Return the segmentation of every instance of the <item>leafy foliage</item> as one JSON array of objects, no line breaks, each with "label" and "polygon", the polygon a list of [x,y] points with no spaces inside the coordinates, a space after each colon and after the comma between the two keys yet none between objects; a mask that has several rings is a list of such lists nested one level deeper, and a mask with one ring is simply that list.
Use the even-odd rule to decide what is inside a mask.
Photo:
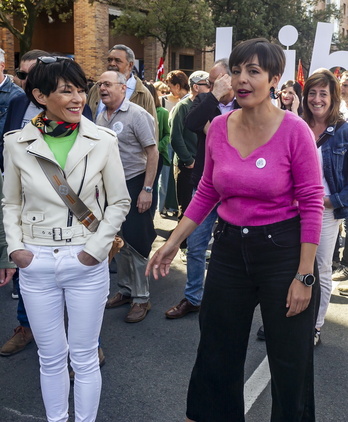
[{"label": "leafy foliage", "polygon": [[217,26],[232,26],[233,30],[234,44],[239,41],[259,37],[264,37],[271,40],[277,40],[279,30],[286,25],[292,25],[298,30],[299,36],[297,43],[290,49],[297,49],[297,57],[301,59],[305,70],[308,70],[311,57],[317,22],[328,22],[334,19],[341,19],[341,12],[332,4],[325,4],[321,10],[315,10],[315,6],[323,2],[319,0],[213,0],[206,0],[212,11],[213,22]]},{"label": "leafy foliage", "polygon": [[166,57],[169,46],[176,47],[190,47],[201,48],[212,43],[214,38],[214,28],[210,13],[207,4],[206,0],[143,0],[141,3],[141,10],[137,0],[124,0],[117,2],[123,12],[121,16],[117,17],[114,21],[114,30],[116,33],[131,34],[140,38],[149,37],[153,37],[159,41],[163,49],[163,57]]},{"label": "leafy foliage", "polygon": [[30,50],[32,38],[37,17],[43,12],[46,12],[49,17],[53,12],[57,12],[60,19],[64,21],[71,16],[73,0],[1,0],[0,5],[0,27],[6,28],[19,40],[20,46],[20,51],[21,55],[26,51]]}]

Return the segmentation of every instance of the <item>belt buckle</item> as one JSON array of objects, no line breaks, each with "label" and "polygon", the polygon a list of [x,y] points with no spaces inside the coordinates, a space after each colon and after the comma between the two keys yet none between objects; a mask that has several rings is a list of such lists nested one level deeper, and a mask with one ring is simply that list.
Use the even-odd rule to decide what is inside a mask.
[{"label": "belt buckle", "polygon": [[52,233],[53,231],[53,240],[55,241],[59,241],[63,240],[63,236],[62,229],[61,227],[55,227],[57,228],[53,228]]}]

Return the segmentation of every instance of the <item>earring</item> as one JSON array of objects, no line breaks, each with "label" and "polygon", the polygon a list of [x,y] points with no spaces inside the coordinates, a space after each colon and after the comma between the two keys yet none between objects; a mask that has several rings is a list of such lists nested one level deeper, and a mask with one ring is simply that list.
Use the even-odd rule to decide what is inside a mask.
[{"label": "earring", "polygon": [[271,99],[272,99],[274,100],[278,98],[278,95],[275,94],[275,89],[276,88],[272,87],[270,89],[270,95]]},{"label": "earring", "polygon": [[274,86],[271,86],[270,90],[269,91],[269,95],[271,96],[272,100],[275,100],[276,98],[275,94],[274,90],[275,92]]}]

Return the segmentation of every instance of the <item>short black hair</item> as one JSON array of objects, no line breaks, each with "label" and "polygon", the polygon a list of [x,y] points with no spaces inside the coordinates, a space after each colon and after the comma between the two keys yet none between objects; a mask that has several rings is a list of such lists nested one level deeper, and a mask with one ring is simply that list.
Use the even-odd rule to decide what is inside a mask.
[{"label": "short black hair", "polygon": [[285,66],[285,54],[280,46],[271,42],[264,38],[256,38],[241,42],[241,43],[234,47],[229,59],[229,66],[232,71],[232,66],[238,66],[247,62],[257,55],[257,57],[261,68],[269,73],[269,81],[271,81],[272,77],[283,74]]},{"label": "short black hair", "polygon": [[36,88],[45,95],[48,96],[57,89],[59,79],[63,79],[65,82],[70,83],[79,88],[84,89],[87,93],[88,87],[87,80],[84,72],[79,64],[72,59],[59,57],[57,60],[51,63],[45,63],[38,59],[36,64],[30,70],[28,74],[25,90],[28,97],[37,107],[45,109],[45,106],[37,102],[32,93],[32,91]]}]

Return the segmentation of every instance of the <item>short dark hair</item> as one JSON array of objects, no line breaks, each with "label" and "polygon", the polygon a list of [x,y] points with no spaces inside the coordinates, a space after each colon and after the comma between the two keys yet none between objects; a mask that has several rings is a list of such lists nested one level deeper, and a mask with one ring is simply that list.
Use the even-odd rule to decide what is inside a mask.
[{"label": "short dark hair", "polygon": [[185,89],[185,90],[189,91],[190,89],[187,76],[183,71],[179,70],[173,70],[167,74],[166,81],[166,83],[170,83],[174,85],[179,84],[181,89]]},{"label": "short dark hair", "polygon": [[273,78],[271,77],[283,74],[285,66],[285,55],[282,49],[279,45],[270,42],[264,38],[255,38],[239,43],[233,50],[229,59],[229,66],[232,71],[232,66],[238,66],[247,62],[255,56],[257,56],[261,68],[269,73],[269,82]]},{"label": "short dark hair", "polygon": [[29,61],[36,60],[39,58],[37,57],[46,56],[50,56],[51,54],[45,51],[37,49],[33,49],[23,54],[23,55],[20,60],[21,62],[24,61]]},{"label": "short dark hair", "polygon": [[32,93],[35,88],[39,89],[41,93],[48,96],[57,89],[59,79],[63,79],[67,83],[69,82],[75,86],[84,89],[87,93],[88,86],[85,74],[79,64],[73,60],[68,58],[64,59],[60,57],[57,61],[50,63],[44,63],[38,59],[36,65],[32,67],[28,74],[25,91],[29,99],[37,106],[45,109],[45,106],[37,102]]}]

